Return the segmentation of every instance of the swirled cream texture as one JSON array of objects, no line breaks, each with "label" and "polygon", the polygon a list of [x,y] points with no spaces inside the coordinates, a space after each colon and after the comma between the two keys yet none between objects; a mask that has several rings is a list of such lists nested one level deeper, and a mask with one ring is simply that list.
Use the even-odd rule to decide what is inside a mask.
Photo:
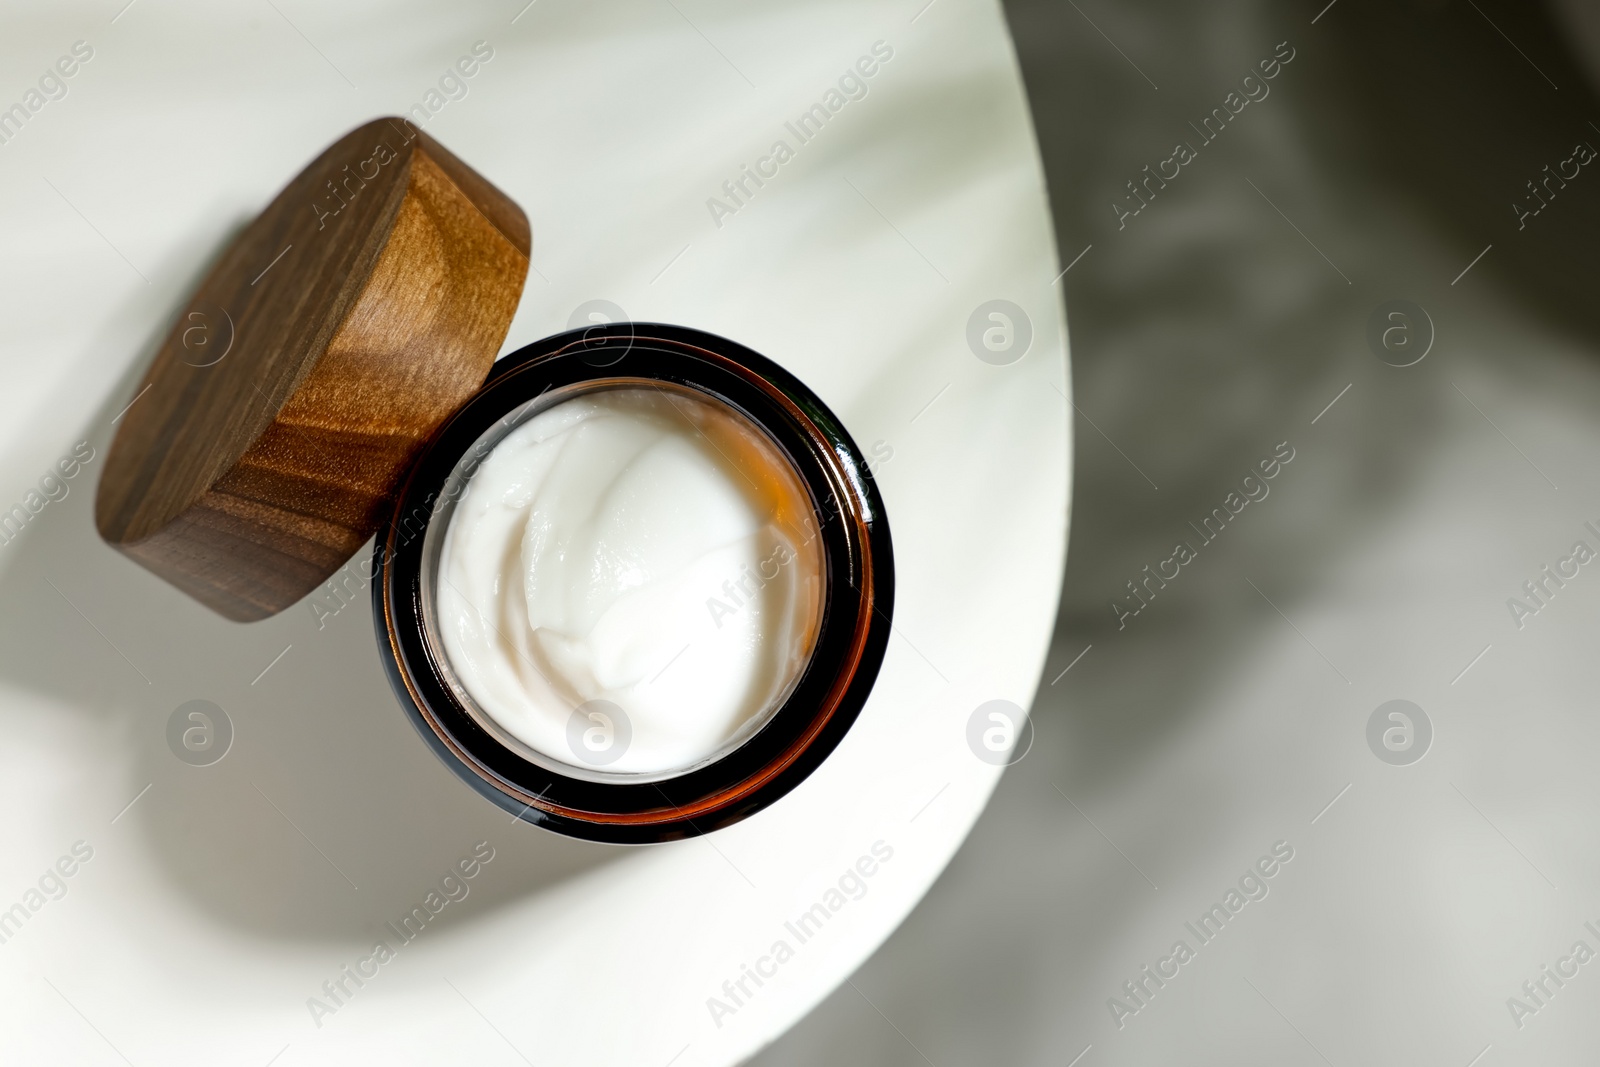
[{"label": "swirled cream texture", "polygon": [[626,386],[580,394],[537,413],[494,446],[468,480],[448,524],[437,567],[436,623],[450,667],[471,701],[503,731],[544,756],[573,766],[652,774],[688,769],[756,728],[794,686],[816,643],[824,574],[815,513],[793,467],[745,417],[714,399],[671,387]]}]

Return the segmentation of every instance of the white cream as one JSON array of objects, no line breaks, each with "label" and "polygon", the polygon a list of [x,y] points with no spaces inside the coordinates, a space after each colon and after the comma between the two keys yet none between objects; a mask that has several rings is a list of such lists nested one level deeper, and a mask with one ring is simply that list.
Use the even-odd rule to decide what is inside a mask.
[{"label": "white cream", "polygon": [[[438,563],[436,622],[451,669],[471,700],[501,729],[537,752],[563,763],[620,772],[661,773],[691,767],[760,723],[798,678],[816,641],[823,569],[814,513],[792,467],[748,421],[721,403],[676,389],[631,386],[592,392],[558,403],[518,426],[492,449],[469,480],[450,519]],[[621,724],[605,705],[586,705],[603,700],[622,710]]]}]

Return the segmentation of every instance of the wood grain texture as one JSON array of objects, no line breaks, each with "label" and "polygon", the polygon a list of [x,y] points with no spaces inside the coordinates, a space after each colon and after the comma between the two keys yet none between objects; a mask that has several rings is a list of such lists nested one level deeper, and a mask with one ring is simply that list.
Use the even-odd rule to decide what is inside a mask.
[{"label": "wood grain texture", "polygon": [[345,563],[375,531],[392,491],[429,435],[481,386],[505,337],[526,277],[531,241],[527,218],[516,204],[426,135],[399,119],[376,119],[344,136],[294,179],[230,247],[198,289],[159,350],[119,428],[103,469],[96,502],[96,523],[105,541],[227,618],[243,621],[265,618],[295,603]]}]

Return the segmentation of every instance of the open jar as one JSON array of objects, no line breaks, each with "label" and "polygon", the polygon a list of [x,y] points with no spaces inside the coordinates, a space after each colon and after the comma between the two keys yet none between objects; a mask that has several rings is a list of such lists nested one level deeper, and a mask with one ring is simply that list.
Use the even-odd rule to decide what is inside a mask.
[{"label": "open jar", "polygon": [[[411,472],[383,541],[374,606],[389,642],[386,659],[394,685],[437,753],[481,793],[519,816],[577,836],[619,841],[661,840],[714,829],[761,809],[806,777],[836,745],[865,702],[886,644],[892,600],[892,558],[883,508],[858,449],[818,399],[777,365],[730,341],[694,330],[650,324],[616,324],[548,338],[501,359],[483,388],[445,425]],[[475,489],[519,434],[576,406],[587,408],[552,429],[573,483],[593,475],[611,492],[574,499],[558,491],[515,541],[525,566],[495,569],[505,611],[451,576],[449,553]],[[522,676],[541,686],[543,729],[517,729],[516,706],[476,677],[483,651],[451,649],[450,628],[482,629]],[[656,483],[617,489],[614,441],[582,438],[583,416],[598,408],[623,427],[626,476]],[[534,495],[528,473],[519,469],[485,505],[510,514],[504,495]],[[608,538],[592,530],[630,507],[644,524]],[[573,652],[566,629],[585,626],[589,647]],[[531,614],[558,625],[503,632]],[[700,514],[685,516],[670,506],[687,494]],[[613,580],[594,606],[597,570]],[[718,487],[717,472],[751,482]],[[562,519],[585,529],[561,539]],[[691,457],[696,444],[711,454],[709,464]],[[654,534],[677,543],[652,552]],[[543,581],[544,604],[529,590]],[[636,662],[617,665],[619,648]]]},{"label": "open jar", "polygon": [[567,835],[623,843],[662,841],[710,831],[745,818],[793,789],[833,751],[862,708],[882,662],[893,608],[893,554],[882,502],[861,451],[819,398],[777,364],[736,343],[701,331],[659,324],[615,323],[549,337],[495,361],[524,281],[532,238],[520,208],[439,145],[400,120],[377,120],[346,135],[294,180],[216,263],[157,355],[108,456],[97,498],[96,520],[106,541],[222,614],[244,622],[279,612],[319,586],[375,533],[373,607],[383,661],[397,697],[427,743],[468,785],[519,818]]}]

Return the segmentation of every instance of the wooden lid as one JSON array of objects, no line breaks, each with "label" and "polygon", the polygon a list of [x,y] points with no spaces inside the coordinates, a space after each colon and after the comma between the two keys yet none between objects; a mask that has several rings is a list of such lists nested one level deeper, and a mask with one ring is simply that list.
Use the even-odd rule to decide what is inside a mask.
[{"label": "wooden lid", "polygon": [[229,619],[249,621],[280,612],[320,585],[361,547],[376,529],[398,481],[430,434],[481,386],[504,340],[527,273],[531,243],[528,219],[516,204],[415,126],[390,117],[371,122],[342,137],[298,175],[225,251],[185,307],[124,414],[103,468],[96,503],[96,524],[106,542]]}]

